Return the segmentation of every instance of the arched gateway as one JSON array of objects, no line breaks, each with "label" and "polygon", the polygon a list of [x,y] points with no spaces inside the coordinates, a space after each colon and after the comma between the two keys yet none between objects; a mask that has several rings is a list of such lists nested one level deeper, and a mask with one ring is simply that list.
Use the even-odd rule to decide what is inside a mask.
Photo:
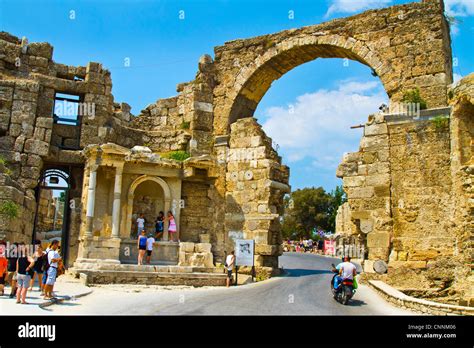
[{"label": "arched gateway", "polygon": [[379,77],[391,101],[400,101],[404,91],[415,87],[419,88],[422,96],[427,100],[429,107],[445,106],[447,87],[452,81],[452,59],[448,25],[443,15],[443,8],[437,0],[428,1],[370,11],[347,18],[336,19],[329,22],[297,29],[293,29],[249,39],[231,41],[215,49],[216,56],[214,63],[218,84],[214,90],[214,126],[217,134],[226,134],[226,124],[231,123],[239,118],[252,116],[257,105],[273,81],[300,64],[319,58],[345,58],[357,61],[370,67]]},{"label": "arched gateway", "polygon": [[[238,238],[253,239],[255,243],[255,264],[258,270],[269,274],[278,270],[278,256],[282,253],[279,217],[282,213],[284,194],[290,191],[288,170],[253,116],[258,104],[273,82],[298,65],[319,58],[339,58],[357,61],[370,67],[381,81],[392,103],[401,102],[406,91],[417,87],[429,108],[416,117],[380,113],[369,116],[358,152],[349,154],[343,160],[337,173],[343,180],[348,199],[338,218],[340,232],[350,240],[357,236],[368,248],[368,259],[364,261],[365,271],[374,272],[373,262],[389,263],[388,279],[396,279],[409,289],[451,288],[465,299],[473,298],[466,289],[474,289],[466,280],[470,270],[470,253],[472,185],[472,121],[469,117],[473,99],[472,77],[467,77],[452,88],[452,61],[449,29],[441,0],[427,0],[367,12],[320,24],[247,39],[233,40],[215,48],[214,59],[207,54],[200,59],[195,80],[177,85],[178,95],[149,104],[137,117],[131,117],[128,104],[113,102],[110,73],[98,63],[75,67],[55,63],[52,59],[52,47],[46,43],[26,44],[8,33],[0,33],[4,55],[0,55],[0,72],[10,77],[0,80],[3,101],[0,135],[9,150],[2,149],[2,157],[15,168],[12,176],[2,168],[2,175],[12,177],[1,181],[2,196],[18,205],[21,215],[13,221],[0,219],[0,230],[4,237],[17,241],[31,239],[37,202],[33,194],[44,166],[74,166],[77,184],[71,198],[70,254],[82,261],[87,260],[90,273],[98,266],[103,271],[125,260],[125,247],[136,243],[131,239],[133,207],[151,201],[167,210],[175,210],[182,244],[175,245],[176,263],[197,270],[207,270],[223,260]],[[94,115],[81,111],[76,124],[62,124],[49,112],[63,93],[76,102],[94,103]],[[14,64],[20,55],[34,56],[20,70]],[[444,270],[451,275],[439,280],[432,269]],[[435,116],[449,116],[449,121],[431,121]],[[27,110],[28,114],[19,116],[17,110]],[[109,269],[112,280],[119,276]],[[134,197],[137,189],[141,198]]]}]

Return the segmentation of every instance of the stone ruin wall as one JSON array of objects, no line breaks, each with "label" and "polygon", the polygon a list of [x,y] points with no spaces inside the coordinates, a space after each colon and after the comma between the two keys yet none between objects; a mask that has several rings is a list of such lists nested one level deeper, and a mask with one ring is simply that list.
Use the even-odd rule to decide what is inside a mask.
[{"label": "stone ruin wall", "polygon": [[[81,150],[85,145],[111,142],[130,148],[136,145],[148,145],[158,152],[181,150],[195,152],[202,151],[203,144],[209,143],[210,136],[204,126],[203,117],[211,118],[206,99],[189,106],[189,100],[198,100],[200,95],[193,95],[194,85],[205,88],[195,82],[181,85],[183,92],[176,97],[158,101],[144,110],[138,119],[130,113],[130,106],[125,103],[115,103],[111,92],[112,86],[110,72],[97,63],[90,63],[85,67],[68,66],[54,62],[52,58],[53,48],[47,43],[29,43],[2,31],[0,35],[0,154],[6,161],[5,165],[0,165],[0,204],[9,199],[19,206],[19,217],[12,221],[2,214],[0,224],[0,239],[29,242],[32,234],[36,206],[35,199],[35,190],[43,170],[50,165],[71,166],[71,187],[69,199],[75,201],[75,208],[70,210],[70,235],[71,259],[76,255],[82,211],[83,161]],[[80,95],[83,103],[93,103],[95,114],[81,116],[81,127],[76,127],[53,123],[52,116],[55,92]],[[196,149],[189,149],[189,139],[198,132],[202,140]],[[190,123],[189,129],[181,129],[179,120],[185,112]],[[194,130],[192,126],[202,123],[201,130]],[[150,118],[160,121],[150,127]],[[192,190],[186,195],[193,196]],[[158,109],[161,117],[156,117]]]},{"label": "stone ruin wall", "polygon": [[[196,155],[210,153],[212,141],[212,90],[213,86],[212,61],[209,56],[203,56],[199,63],[199,70],[194,81],[177,85],[179,94],[175,97],[158,100],[144,109],[137,118],[132,115],[128,104],[114,102],[110,72],[97,63],[90,62],[86,67],[69,66],[53,62],[53,47],[47,43],[29,43],[3,31],[0,35],[0,154],[6,161],[6,165],[0,165],[0,203],[9,199],[20,206],[19,218],[12,220],[0,215],[0,239],[29,242],[32,235],[36,205],[35,200],[35,190],[43,169],[50,165],[72,166],[70,200],[74,200],[75,209],[70,209],[70,261],[74,260],[77,254],[80,225],[85,213],[82,204],[86,196],[83,187],[87,190],[88,170],[84,171],[84,161],[80,151],[89,144],[101,144],[109,142],[130,148],[136,145],[147,146],[159,153],[181,150]],[[216,240],[212,222],[213,200],[206,197],[213,193],[203,195],[203,191],[212,191],[213,180],[205,176],[194,182],[183,181],[183,197],[186,201],[188,209],[183,210],[182,233],[193,240],[201,233],[210,232]],[[84,103],[93,103],[95,113],[92,117],[83,115],[80,128],[53,123],[52,115],[55,92],[80,95]],[[190,146],[190,139],[196,139],[196,146]]]},{"label": "stone ruin wall", "polygon": [[343,185],[348,197],[348,203],[339,209],[337,231],[345,237],[353,236],[358,240],[365,240],[368,251],[368,259],[364,263],[364,270],[374,275],[374,262],[380,259],[388,263],[388,273],[380,278],[408,293],[458,304],[472,305],[473,297],[472,259],[473,211],[470,203],[472,199],[472,155],[474,127],[472,98],[473,94],[472,84],[474,75],[471,74],[449,90],[451,110],[445,115],[450,117],[446,124],[438,124],[432,120],[406,120],[402,122],[393,122],[381,115],[371,116],[365,126],[358,153],[347,153],[338,169],[338,176],[343,177]]},{"label": "stone ruin wall", "polygon": [[454,253],[456,265],[454,269],[447,273],[445,277],[449,281],[454,277],[456,290],[464,295],[460,303],[465,305],[474,306],[474,277],[472,272],[473,268],[474,246],[474,189],[473,185],[474,171],[474,96],[474,74],[470,74],[452,87],[448,92],[449,104],[452,108],[450,124],[451,144],[451,179],[453,183],[452,191],[454,211],[452,215],[453,226],[456,242]]},{"label": "stone ruin wall", "polygon": [[[97,63],[89,63],[87,67],[76,67],[55,63],[52,59],[53,47],[47,43],[28,43],[2,31],[0,35],[0,155],[7,161],[1,172],[1,201],[10,200],[19,205],[19,217],[13,221],[2,215],[0,225],[1,237],[9,240],[29,242],[32,234],[36,206],[35,191],[43,169],[50,163],[58,163],[66,167],[71,166],[69,199],[74,200],[76,208],[70,210],[71,251],[76,249],[80,217],[83,162],[79,149],[89,143],[114,140],[114,130],[118,129],[116,124],[124,120],[116,117],[125,117],[118,106],[112,102],[110,73]],[[64,93],[81,95],[85,103],[95,103],[95,117],[83,116],[80,129],[53,123],[52,113],[54,104],[55,91]],[[76,147],[77,150],[65,150],[63,146]],[[114,105],[118,112],[112,113]]]},{"label": "stone ruin wall", "polygon": [[289,177],[289,168],[281,164],[281,158],[273,148],[271,139],[265,135],[261,127],[254,118],[243,118],[232,124],[227,155],[225,228],[226,234],[226,247],[227,253],[234,249],[234,239],[255,239],[255,266],[273,269],[278,269],[278,258],[282,253],[282,241],[279,218],[282,214],[283,196],[291,190],[288,185]]}]

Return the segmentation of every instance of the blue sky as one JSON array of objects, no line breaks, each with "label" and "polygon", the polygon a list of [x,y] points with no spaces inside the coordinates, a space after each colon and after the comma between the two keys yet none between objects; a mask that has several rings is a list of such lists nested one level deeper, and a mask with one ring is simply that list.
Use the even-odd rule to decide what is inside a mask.
[{"label": "blue sky", "polygon": [[[199,57],[205,53],[213,55],[213,47],[238,38],[245,38],[318,23],[338,17],[348,16],[372,8],[410,2],[401,0],[214,0],[193,0],[156,1],[126,0],[78,1],[0,0],[0,29],[20,37],[26,36],[30,42],[50,42],[54,47],[54,61],[71,65],[86,65],[88,61],[99,61],[112,72],[113,92],[116,101],[130,103],[134,114],[157,99],[176,95],[176,84],[194,79]],[[359,124],[387,98],[377,77],[372,77],[368,68],[352,60],[346,67],[341,59],[319,59],[296,68],[274,83],[259,105],[255,115],[277,144],[285,162],[291,169],[291,183],[294,188],[309,186],[322,186],[331,191],[340,182],[335,176],[335,170],[344,152],[357,151],[361,131],[349,129],[350,125]],[[474,32],[474,0],[445,0],[447,11],[461,20],[453,30],[453,53],[459,65],[453,69],[457,78],[474,71],[472,40]],[[291,10],[295,18],[288,18]],[[124,66],[126,61],[131,63],[129,67]]]}]

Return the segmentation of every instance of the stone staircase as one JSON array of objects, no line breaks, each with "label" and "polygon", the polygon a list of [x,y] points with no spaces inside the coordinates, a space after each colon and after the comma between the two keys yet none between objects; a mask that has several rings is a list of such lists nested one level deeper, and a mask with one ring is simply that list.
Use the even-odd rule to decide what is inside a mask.
[{"label": "stone staircase", "polygon": [[202,286],[225,286],[226,275],[223,269],[215,267],[210,268],[202,267],[167,265],[141,265],[119,264],[107,264],[103,263],[92,268],[70,268],[67,272],[78,278],[82,278],[86,284],[132,284],[155,285],[183,285],[199,287]]}]

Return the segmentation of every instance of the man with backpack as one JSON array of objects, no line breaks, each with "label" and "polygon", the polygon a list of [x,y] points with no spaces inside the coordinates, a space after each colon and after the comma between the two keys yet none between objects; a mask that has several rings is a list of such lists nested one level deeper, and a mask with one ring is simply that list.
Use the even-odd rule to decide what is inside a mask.
[{"label": "man with backpack", "polygon": [[61,260],[59,253],[57,251],[59,247],[59,240],[54,240],[51,244],[49,250],[46,255],[47,255],[46,270],[45,269],[46,276],[46,280],[44,288],[44,299],[53,299],[53,294],[52,294],[55,281],[56,281],[58,265]]}]

